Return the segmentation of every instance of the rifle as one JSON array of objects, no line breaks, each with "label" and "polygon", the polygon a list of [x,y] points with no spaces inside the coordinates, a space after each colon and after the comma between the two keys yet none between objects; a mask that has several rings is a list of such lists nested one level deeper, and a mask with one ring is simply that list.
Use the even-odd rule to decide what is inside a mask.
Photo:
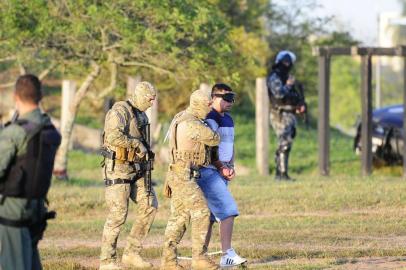
[{"label": "rifle", "polygon": [[144,144],[147,148],[148,152],[145,157],[146,157],[144,171],[144,184],[146,192],[147,192],[148,204],[149,206],[149,198],[152,194],[152,175],[151,171],[153,170],[153,166],[155,154],[151,151],[150,146],[151,146],[150,135],[150,124],[146,124],[145,134],[145,138],[143,138]]},{"label": "rifle", "polygon": [[309,124],[308,112],[307,108],[307,104],[305,100],[304,89],[303,84],[300,82],[296,82],[294,86],[294,89],[298,95],[300,99],[299,106],[303,106],[305,107],[305,111],[301,114],[299,115],[302,115],[306,128],[308,128]]},{"label": "rifle", "polygon": [[141,141],[147,149],[147,153],[145,156],[145,160],[143,168],[144,185],[147,193],[148,205],[149,203],[149,198],[152,194],[152,180],[151,171],[153,170],[153,166],[155,154],[153,153],[151,149],[150,130],[150,125],[148,122],[145,126],[145,135],[142,131],[142,127],[141,112],[136,108],[127,100],[127,104],[129,105],[133,112],[136,118],[138,124],[138,128],[141,132]]}]

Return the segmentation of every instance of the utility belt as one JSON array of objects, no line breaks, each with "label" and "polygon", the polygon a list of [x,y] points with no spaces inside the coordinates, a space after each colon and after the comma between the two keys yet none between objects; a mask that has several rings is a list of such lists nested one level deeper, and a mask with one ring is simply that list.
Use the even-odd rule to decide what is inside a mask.
[{"label": "utility belt", "polygon": [[123,179],[117,178],[119,179],[106,179],[104,180],[105,184],[106,187],[118,184],[132,184],[136,182],[136,179]]},{"label": "utility belt", "polygon": [[296,106],[290,105],[279,105],[271,107],[271,110],[279,114],[282,114],[283,112],[290,113],[295,113],[296,111]]},{"label": "utility belt", "polygon": [[189,173],[189,180],[196,180],[200,178],[201,177],[200,170],[199,172],[200,167],[198,166],[191,166],[186,163],[179,162],[181,163],[171,164],[169,166],[169,170],[175,173],[176,174],[178,174],[182,175],[186,173]]},{"label": "utility belt", "polygon": [[[32,219],[17,220],[13,220],[5,218],[0,216],[0,224],[6,226],[18,228],[29,227],[35,225],[36,223],[34,223]],[[43,218],[37,222],[38,223],[45,222],[50,219],[54,219],[56,216],[56,212],[54,211],[48,211]]]},{"label": "utility belt", "polygon": [[107,175],[105,175],[105,177],[104,182],[106,187],[111,186],[117,184],[133,184],[139,179],[143,176],[144,170],[139,170],[132,178],[128,179],[124,179],[120,178],[112,179],[107,178]]}]

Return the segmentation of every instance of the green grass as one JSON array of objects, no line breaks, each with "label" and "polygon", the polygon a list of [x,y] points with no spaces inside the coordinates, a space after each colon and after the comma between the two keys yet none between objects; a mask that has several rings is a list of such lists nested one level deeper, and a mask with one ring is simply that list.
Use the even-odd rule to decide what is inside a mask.
[{"label": "green grass", "polygon": [[[231,183],[230,187],[237,201],[241,215],[236,220],[233,238],[233,245],[239,253],[248,258],[253,269],[325,269],[338,266],[344,267],[348,264],[355,264],[366,257],[380,257],[401,258],[406,256],[406,222],[404,218],[406,214],[406,182],[400,178],[401,167],[385,167],[374,171],[371,177],[360,177],[360,160],[352,151],[352,139],[332,130],[331,135],[331,177],[318,177],[316,131],[300,126],[293,150],[291,162],[292,174],[298,181],[292,183],[278,182],[274,181],[272,176],[262,177],[255,173],[253,129],[255,124],[248,121],[250,114],[236,116],[236,139],[237,161],[252,170],[249,175],[239,176]],[[57,209],[58,218],[50,222],[48,229],[40,247],[45,269],[97,269],[100,243],[106,212],[102,174],[99,164],[101,160],[98,156],[77,151],[71,151],[69,158],[69,172],[72,180],[68,183],[54,182],[49,195],[52,209]],[[153,175],[160,206],[155,222],[145,242],[146,247],[144,254],[158,269],[164,232],[169,212],[169,201],[161,196],[165,166],[159,165]],[[130,205],[128,221],[123,227],[119,240],[119,254],[121,254],[134,217],[135,205]],[[188,231],[181,244],[180,252],[183,256],[190,255],[190,232]],[[220,250],[219,235],[215,233],[210,250]],[[270,158],[275,150],[275,139],[272,133]],[[272,157],[269,166],[274,167]]]}]

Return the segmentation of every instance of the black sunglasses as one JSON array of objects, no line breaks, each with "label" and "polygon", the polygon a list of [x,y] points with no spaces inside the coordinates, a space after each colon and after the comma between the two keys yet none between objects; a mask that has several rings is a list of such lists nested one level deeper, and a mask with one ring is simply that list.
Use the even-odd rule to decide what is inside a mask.
[{"label": "black sunglasses", "polygon": [[230,103],[234,103],[235,101],[235,93],[227,93],[223,94],[214,94],[214,96],[219,97],[220,97],[225,101]]}]

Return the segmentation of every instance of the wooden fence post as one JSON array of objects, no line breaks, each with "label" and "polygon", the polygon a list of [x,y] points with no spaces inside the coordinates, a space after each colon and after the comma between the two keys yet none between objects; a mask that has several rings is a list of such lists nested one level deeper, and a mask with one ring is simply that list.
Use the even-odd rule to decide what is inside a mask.
[{"label": "wooden fence post", "polygon": [[256,81],[256,145],[256,157],[257,169],[259,174],[265,176],[269,175],[269,99],[267,91],[266,82],[266,78],[257,78]]},{"label": "wooden fence post", "polygon": [[318,105],[319,115],[318,126],[319,156],[319,171],[320,175],[327,176],[329,175],[330,157],[329,159],[330,152],[330,148],[329,144],[330,136],[329,117],[330,109],[330,86],[329,88],[330,80],[330,56],[325,52],[321,52],[319,56],[319,88],[318,99],[319,97]]},{"label": "wooden fence post", "polygon": [[160,126],[158,122],[158,95],[157,95],[153,103],[152,107],[148,108],[146,111],[150,124],[150,130],[151,142],[151,146],[154,146],[159,137]]},{"label": "wooden fence post", "polygon": [[361,153],[362,167],[362,175],[367,176],[371,174],[372,170],[372,70],[371,55],[367,54],[361,56],[361,74],[362,78],[361,85],[362,124],[361,129],[361,141],[362,149]]},{"label": "wooden fence post", "polygon": [[404,53],[402,54],[404,63],[403,66],[403,114],[403,147],[402,151],[403,155],[403,179],[406,179],[406,132],[406,84],[406,55],[405,57],[406,50],[406,46],[401,46],[400,50]]},{"label": "wooden fence post", "polygon": [[141,82],[141,75],[140,77],[139,75],[134,77],[130,76],[127,77],[127,90],[126,94],[127,98],[131,96],[132,95],[136,85],[140,82]]},{"label": "wooden fence post", "polygon": [[[70,113],[70,107],[74,100],[75,95],[76,91],[76,85],[75,81],[69,80],[63,80],[62,83],[62,93],[61,122],[60,126],[61,134],[64,134],[63,130],[64,131],[66,127],[66,123],[68,119]],[[71,140],[69,145],[69,149],[72,149],[73,145],[73,140]]]}]

